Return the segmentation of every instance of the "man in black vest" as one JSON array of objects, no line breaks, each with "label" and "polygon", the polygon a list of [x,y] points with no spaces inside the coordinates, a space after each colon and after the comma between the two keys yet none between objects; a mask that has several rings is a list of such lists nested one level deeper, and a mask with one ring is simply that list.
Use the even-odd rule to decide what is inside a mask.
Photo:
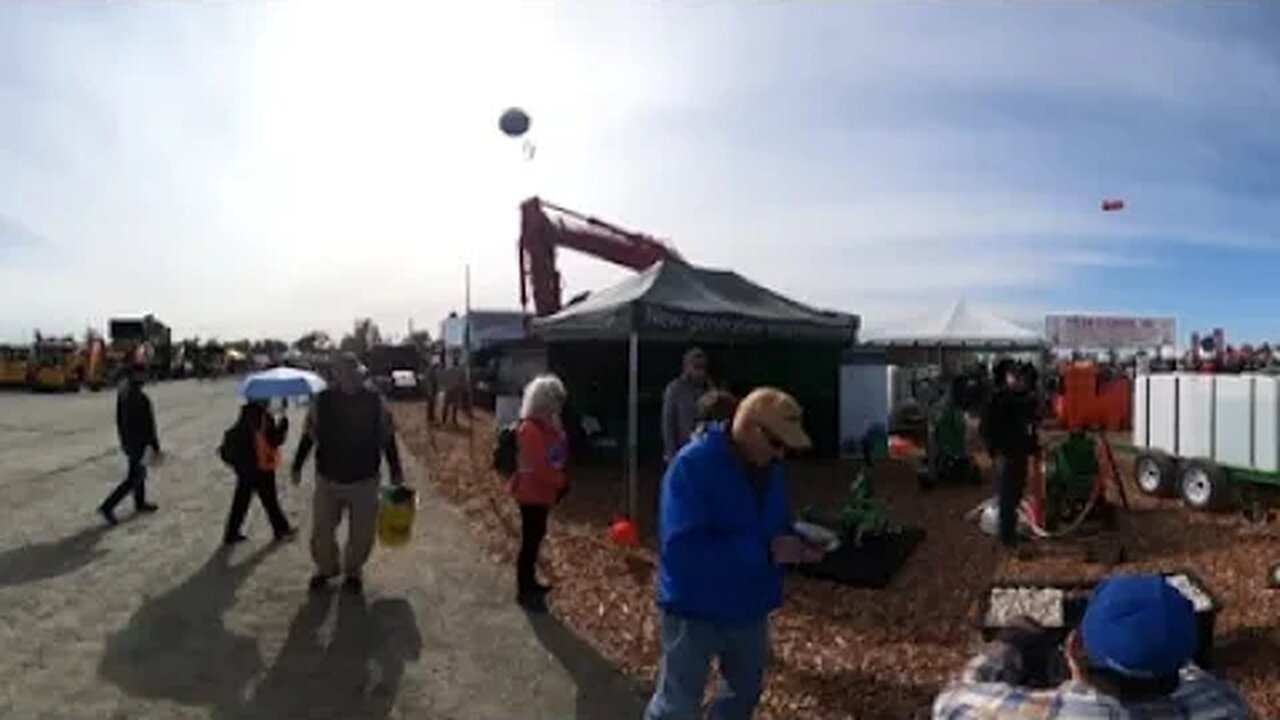
[{"label": "man in black vest", "polygon": [[142,389],[148,372],[144,364],[134,364],[130,369],[128,377],[120,386],[117,397],[116,416],[117,431],[121,449],[126,456],[128,468],[126,476],[99,507],[99,512],[109,525],[116,525],[115,508],[128,494],[132,494],[136,512],[141,513],[155,512],[157,506],[146,501],[145,484],[147,472],[143,457],[149,447],[158,460],[161,454],[152,403]]},{"label": "man in black vest", "polygon": [[[312,591],[322,591],[340,572],[345,574],[344,588],[352,592],[362,592],[362,569],[370,554],[375,538],[381,467],[384,455],[390,468],[391,483],[403,486],[404,479],[396,442],[392,419],[379,394],[364,384],[357,359],[352,354],[342,354],[333,365],[336,384],[317,396],[307,416],[306,427],[292,465],[293,484],[300,483],[302,469],[313,447],[316,451],[316,466],[311,551],[317,570],[310,583]],[[348,521],[348,537],[340,568],[336,529],[345,513]]]}]

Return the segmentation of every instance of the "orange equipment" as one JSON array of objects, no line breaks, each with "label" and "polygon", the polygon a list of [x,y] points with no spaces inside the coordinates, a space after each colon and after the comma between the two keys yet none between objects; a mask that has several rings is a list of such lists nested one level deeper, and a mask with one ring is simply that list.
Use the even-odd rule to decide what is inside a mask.
[{"label": "orange equipment", "polygon": [[1091,362],[1072,362],[1062,368],[1062,391],[1057,404],[1058,416],[1064,428],[1069,430],[1100,429],[1110,431],[1122,431],[1132,428],[1132,381],[1124,376],[1107,379],[1100,378],[1098,366]]}]

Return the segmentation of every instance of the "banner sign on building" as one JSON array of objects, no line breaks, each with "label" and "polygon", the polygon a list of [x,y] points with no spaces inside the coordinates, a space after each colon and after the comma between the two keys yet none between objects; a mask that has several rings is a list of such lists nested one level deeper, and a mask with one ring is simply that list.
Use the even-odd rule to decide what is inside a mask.
[{"label": "banner sign on building", "polygon": [[1051,345],[1062,348],[1099,349],[1133,349],[1172,346],[1176,344],[1176,323],[1174,318],[1158,317],[1137,317],[1090,315],[1048,315],[1045,320],[1046,338]]}]

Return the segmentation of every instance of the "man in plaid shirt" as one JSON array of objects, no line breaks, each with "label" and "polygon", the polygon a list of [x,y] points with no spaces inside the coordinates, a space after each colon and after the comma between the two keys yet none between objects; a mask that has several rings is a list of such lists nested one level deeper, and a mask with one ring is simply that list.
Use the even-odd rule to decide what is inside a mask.
[{"label": "man in plaid shirt", "polygon": [[960,677],[941,693],[933,705],[934,720],[974,720],[992,718],[1014,720],[1246,720],[1253,717],[1247,703],[1229,685],[1190,663],[1197,643],[1197,623],[1191,602],[1159,575],[1131,575],[1110,577],[1097,587],[1080,625],[1069,637],[1064,655],[1072,678],[1053,690],[1035,690],[1017,685],[1023,678],[1024,653],[1039,631],[1029,620],[1016,623],[968,663]]}]

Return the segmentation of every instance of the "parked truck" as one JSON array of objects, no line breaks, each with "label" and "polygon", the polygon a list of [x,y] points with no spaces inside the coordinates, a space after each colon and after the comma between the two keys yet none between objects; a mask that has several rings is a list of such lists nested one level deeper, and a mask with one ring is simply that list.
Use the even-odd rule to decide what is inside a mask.
[{"label": "parked truck", "polygon": [[37,335],[33,348],[29,373],[29,383],[32,390],[58,392],[67,391],[78,392],[85,380],[85,359],[74,339],[70,337],[60,337],[54,338]]},{"label": "parked truck", "polygon": [[109,375],[113,382],[119,380],[124,370],[132,364],[140,362],[147,366],[153,378],[164,379],[171,377],[173,369],[173,348],[170,328],[149,313],[141,318],[116,318],[109,321],[110,342],[108,354]]},{"label": "parked truck", "polygon": [[30,374],[31,350],[30,346],[0,345],[0,387],[24,387],[28,385]]}]

